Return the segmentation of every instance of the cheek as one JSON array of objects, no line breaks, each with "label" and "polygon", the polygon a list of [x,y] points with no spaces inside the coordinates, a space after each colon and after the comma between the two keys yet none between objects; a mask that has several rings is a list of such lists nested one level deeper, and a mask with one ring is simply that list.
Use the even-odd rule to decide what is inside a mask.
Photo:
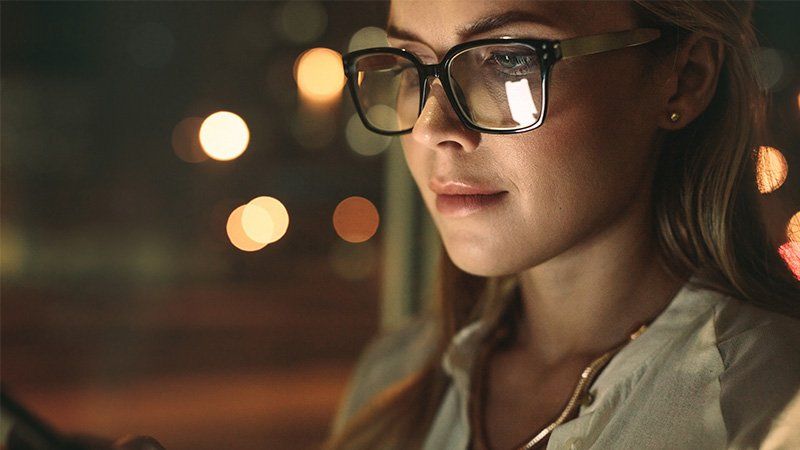
[{"label": "cheek", "polygon": [[582,86],[589,92],[581,97],[552,98],[554,108],[550,110],[543,126],[528,134],[487,144],[491,148],[507,150],[505,156],[498,154],[497,159],[503,162],[503,170],[519,191],[514,235],[525,237],[530,251],[529,262],[537,261],[543,256],[556,254],[610,223],[630,204],[650,190],[648,184],[654,158],[656,127],[649,124],[641,102],[619,93],[622,86],[609,80],[602,90],[592,89],[593,83]]},{"label": "cheek", "polygon": [[403,149],[405,159],[410,172],[418,186],[422,188],[429,178],[429,173],[431,169],[431,165],[429,160],[430,156],[430,152],[423,148],[408,134],[400,136],[400,142]]},{"label": "cheek", "polygon": [[647,141],[656,131],[657,106],[656,91],[650,80],[642,71],[641,64],[646,63],[637,58],[608,55],[607,59],[587,56],[585,60],[572,62],[561,67],[556,65],[551,76],[549,110],[545,125],[557,129],[562,133],[577,134],[589,139],[598,147],[615,148],[615,143],[638,146]]},{"label": "cheek", "polygon": [[567,66],[560,72],[554,72],[548,115],[541,130],[541,135],[543,151],[549,154],[561,175],[571,181],[570,185],[584,189],[605,188],[591,194],[602,195],[606,190],[608,195],[619,195],[618,189],[638,184],[638,180],[649,168],[657,135],[657,128],[653,108],[655,104],[654,93],[636,67],[625,67],[624,62],[631,66],[629,58],[621,61],[610,60],[607,65],[595,68],[592,60],[580,65]]}]

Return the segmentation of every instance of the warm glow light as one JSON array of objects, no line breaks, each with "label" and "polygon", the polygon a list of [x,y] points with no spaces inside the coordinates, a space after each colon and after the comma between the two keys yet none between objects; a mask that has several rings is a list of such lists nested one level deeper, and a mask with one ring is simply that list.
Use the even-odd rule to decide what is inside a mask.
[{"label": "warm glow light", "polygon": [[242,214],[242,227],[247,236],[252,240],[259,243],[268,244],[271,240],[274,229],[272,218],[267,210],[256,204],[250,203],[246,204]]},{"label": "warm glow light", "polygon": [[243,205],[236,208],[229,216],[226,227],[228,237],[232,244],[241,250],[250,252],[259,250],[267,245],[265,243],[257,242],[250,238],[243,229],[242,218],[246,205]]},{"label": "warm glow light", "polygon": [[800,210],[790,218],[790,219],[787,225],[786,232],[788,240],[792,242],[796,242],[800,243]]},{"label": "warm glow light", "polygon": [[800,281],[800,242],[785,242],[779,249],[779,253],[795,276]]},{"label": "warm glow light", "polygon": [[201,162],[208,159],[208,155],[204,153],[200,144],[199,135],[200,128],[204,119],[197,117],[188,117],[179,122],[175,127],[172,134],[172,144],[175,154],[181,159],[187,162],[194,163]]},{"label": "warm glow light", "polygon": [[325,48],[314,48],[303,53],[299,56],[295,66],[296,70],[295,77],[300,94],[307,99],[318,102],[328,102],[339,96],[345,84],[345,77],[342,66],[341,55],[336,51]]},{"label": "warm glow light", "polygon": [[226,111],[219,111],[207,117],[203,122],[200,128],[199,137],[200,143],[205,153],[215,160],[226,161],[234,159],[241,155],[245,150],[249,142],[250,136],[249,130],[244,120],[236,114]]},{"label": "warm glow light", "polygon": [[356,196],[352,196],[345,199],[338,204],[333,214],[333,226],[339,236],[344,240],[353,243],[363,242],[371,238],[377,230],[379,223],[379,214],[374,204],[365,198]]},{"label": "warm glow light", "polygon": [[763,194],[773,192],[782,186],[786,179],[788,171],[787,163],[781,152],[777,148],[766,146],[762,146],[758,149],[756,169],[756,180],[759,191]]},{"label": "warm glow light", "polygon": [[[264,196],[253,198],[248,204],[244,214],[246,222],[249,211],[255,208],[260,209],[268,214],[271,229],[271,233],[264,239],[259,234],[259,238],[249,232],[250,237],[259,242],[272,243],[277,241],[283,237],[288,229],[289,221],[289,216],[286,208],[280,201],[272,197]],[[254,216],[262,216],[259,212]]]}]

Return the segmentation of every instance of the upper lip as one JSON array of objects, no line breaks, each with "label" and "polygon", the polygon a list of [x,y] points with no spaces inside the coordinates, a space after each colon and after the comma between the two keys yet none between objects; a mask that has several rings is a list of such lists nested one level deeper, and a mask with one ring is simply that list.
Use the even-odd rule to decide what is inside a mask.
[{"label": "upper lip", "polygon": [[429,188],[435,193],[439,195],[489,195],[507,191],[492,187],[487,184],[473,181],[437,178],[434,178],[429,181]]}]

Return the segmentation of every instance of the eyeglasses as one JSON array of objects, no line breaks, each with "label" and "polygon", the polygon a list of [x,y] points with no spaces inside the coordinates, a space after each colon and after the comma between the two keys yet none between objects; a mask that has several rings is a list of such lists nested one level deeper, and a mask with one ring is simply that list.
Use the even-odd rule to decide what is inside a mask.
[{"label": "eyeglasses", "polygon": [[548,81],[552,67],[559,60],[642,45],[658,39],[662,33],[657,29],[641,28],[632,30],[561,40],[501,38],[476,40],[459,44],[450,49],[439,64],[422,64],[416,56],[403,49],[388,47],[371,48],[351,52],[342,57],[349,88],[358,113],[365,126],[372,131],[384,135],[398,135],[410,132],[422,111],[430,87],[427,81],[432,76],[440,79],[447,97],[458,117],[469,128],[483,133],[502,134],[521,133],[541,126],[546,114]]}]

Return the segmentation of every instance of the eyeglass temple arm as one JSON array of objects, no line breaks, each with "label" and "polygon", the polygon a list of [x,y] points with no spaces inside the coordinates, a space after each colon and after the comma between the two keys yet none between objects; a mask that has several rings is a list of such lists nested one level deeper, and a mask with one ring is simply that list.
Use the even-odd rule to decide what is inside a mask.
[{"label": "eyeglass temple arm", "polygon": [[562,59],[593,54],[635,46],[642,45],[653,41],[660,37],[661,33],[660,30],[652,28],[640,28],[640,29],[575,38],[558,42],[561,51]]}]

